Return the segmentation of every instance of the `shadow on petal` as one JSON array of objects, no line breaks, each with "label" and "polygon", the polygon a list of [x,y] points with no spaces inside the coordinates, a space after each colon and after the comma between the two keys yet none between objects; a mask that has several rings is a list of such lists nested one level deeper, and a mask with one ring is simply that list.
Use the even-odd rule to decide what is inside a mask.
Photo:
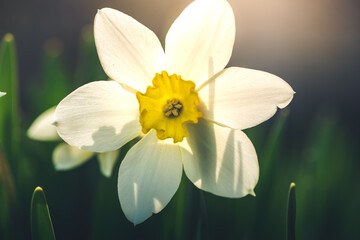
[{"label": "shadow on petal", "polygon": [[182,150],[182,156],[185,172],[188,177],[195,185],[201,189],[212,193],[216,195],[233,198],[242,197],[248,194],[253,194],[253,190],[258,180],[258,174],[259,170],[257,158],[255,150],[251,142],[242,131],[220,126],[216,124],[210,123],[203,119],[196,125],[189,126],[189,136],[187,139],[188,147],[184,144],[180,145],[186,150]]},{"label": "shadow on petal", "polygon": [[[90,145],[81,146],[81,149],[89,151],[94,151],[94,146],[96,146],[96,149],[101,149],[101,151],[96,151],[99,152],[106,152],[115,150],[122,147],[125,143],[130,141],[138,136],[140,134],[131,134],[134,136],[129,137],[129,130],[133,129],[139,125],[139,121],[135,120],[124,125],[119,133],[116,133],[115,128],[112,126],[104,126],[100,127],[97,131],[92,134],[93,143],[94,144]],[[109,149],[110,144],[112,146],[119,146],[116,148],[112,147]]]}]

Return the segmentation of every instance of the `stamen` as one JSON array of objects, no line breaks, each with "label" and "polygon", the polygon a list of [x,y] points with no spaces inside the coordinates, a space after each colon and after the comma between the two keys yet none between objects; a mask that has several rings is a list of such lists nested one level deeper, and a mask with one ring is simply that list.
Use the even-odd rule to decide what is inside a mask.
[{"label": "stamen", "polygon": [[164,115],[168,118],[177,118],[180,114],[182,110],[182,106],[183,107],[180,101],[179,100],[174,98],[175,99],[167,100],[165,105],[163,109]]}]

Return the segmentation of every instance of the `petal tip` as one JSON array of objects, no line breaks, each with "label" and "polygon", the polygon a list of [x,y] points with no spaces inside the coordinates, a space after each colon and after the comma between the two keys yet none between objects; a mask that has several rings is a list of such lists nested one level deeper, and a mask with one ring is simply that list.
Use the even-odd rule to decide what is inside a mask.
[{"label": "petal tip", "polygon": [[254,196],[252,197],[256,197],[256,195],[253,189],[249,190],[249,193],[247,194]]},{"label": "petal tip", "polygon": [[276,106],[278,106],[278,108],[282,109],[289,105],[292,100],[294,96],[295,92],[292,90],[292,91],[291,95],[290,95],[288,100],[286,101],[284,101]]},{"label": "petal tip", "polygon": [[102,175],[107,178],[110,178],[111,177],[111,173],[108,173],[102,172]]},{"label": "petal tip", "polygon": [[97,13],[98,13],[106,11],[112,8],[105,8],[107,7],[99,9],[98,8]]},{"label": "petal tip", "polygon": [[31,139],[35,139],[33,138],[33,134],[30,127],[26,132],[26,136]]}]

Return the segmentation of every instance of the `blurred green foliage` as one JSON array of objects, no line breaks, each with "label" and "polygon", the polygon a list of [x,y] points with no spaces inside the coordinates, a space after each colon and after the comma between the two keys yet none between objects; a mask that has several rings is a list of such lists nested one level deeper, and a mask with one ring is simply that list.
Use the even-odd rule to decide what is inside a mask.
[{"label": "blurred green foliage", "polygon": [[[46,191],[57,239],[286,239],[288,188],[291,181],[297,183],[296,239],[360,239],[360,232],[357,221],[360,217],[360,195],[358,184],[360,180],[358,156],[359,141],[341,123],[341,119],[319,114],[309,126],[308,131],[299,133],[291,128],[297,125],[296,120],[290,118],[291,113],[290,109],[282,110],[271,120],[259,126],[245,131],[253,142],[257,151],[260,165],[260,180],[255,190],[257,197],[248,196],[240,199],[223,198],[198,190],[184,175],[180,187],[166,208],[143,223],[135,227],[127,221],[121,210],[117,193],[117,170],[111,178],[105,178],[99,173],[97,161],[91,161],[71,171],[54,171],[51,158],[55,143],[31,141],[25,137],[25,130],[40,113],[57,104],[60,100],[77,87],[87,82],[107,79],[98,60],[91,28],[84,29],[81,37],[79,59],[75,72],[69,72],[64,61],[61,40],[52,39],[45,45],[42,68],[41,85],[29,90],[26,99],[31,114],[21,117],[18,104],[16,51],[13,37],[9,34],[3,39],[0,51],[0,89],[8,94],[0,99],[0,177],[0,239],[30,239],[30,203],[33,189],[37,186],[42,186]],[[119,167],[121,161],[136,139],[123,147],[115,169]]]}]

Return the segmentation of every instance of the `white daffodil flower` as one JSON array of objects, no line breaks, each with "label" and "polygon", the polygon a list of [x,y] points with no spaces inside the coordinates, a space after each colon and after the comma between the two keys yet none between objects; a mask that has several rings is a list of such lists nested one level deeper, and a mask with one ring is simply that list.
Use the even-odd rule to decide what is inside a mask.
[{"label": "white daffodil flower", "polygon": [[5,95],[7,94],[4,92],[0,92],[0,97],[4,96]]},{"label": "white daffodil flower", "polygon": [[[52,158],[54,166],[56,170],[68,170],[80,166],[94,156],[94,152],[85,151],[69,145],[65,143],[61,143],[54,149]],[[59,141],[62,139],[57,135],[56,127],[52,123],[54,122],[55,106],[42,113],[38,118],[37,117],[30,127],[27,132],[28,137],[35,140],[46,141]],[[119,154],[119,150],[112,151],[103,153],[98,153],[97,155],[101,173],[106,177],[110,177],[117,158]]]},{"label": "white daffodil flower", "polygon": [[284,108],[292,100],[294,92],[290,86],[280,78],[272,74],[256,70],[234,67],[224,69],[230,59],[235,37],[235,22],[232,8],[226,0],[194,0],[174,22],[167,34],[164,51],[156,35],[146,27],[131,17],[114,9],[106,8],[99,10],[95,18],[94,30],[96,47],[103,68],[112,81],[96,81],[80,87],[61,101],[55,111],[55,122],[59,135],[69,144],[88,151],[101,152],[113,151],[141,134],[146,135],[128,151],[120,166],[118,178],[118,192],[121,206],[126,217],[135,224],[141,223],[154,213],[158,213],[167,205],[179,186],[183,170],[187,176],[198,188],[220,196],[238,198],[250,194],[254,195],[254,188],[258,181],[259,169],[256,152],[250,140],[241,130],[255,126],[273,116],[278,108]]}]

